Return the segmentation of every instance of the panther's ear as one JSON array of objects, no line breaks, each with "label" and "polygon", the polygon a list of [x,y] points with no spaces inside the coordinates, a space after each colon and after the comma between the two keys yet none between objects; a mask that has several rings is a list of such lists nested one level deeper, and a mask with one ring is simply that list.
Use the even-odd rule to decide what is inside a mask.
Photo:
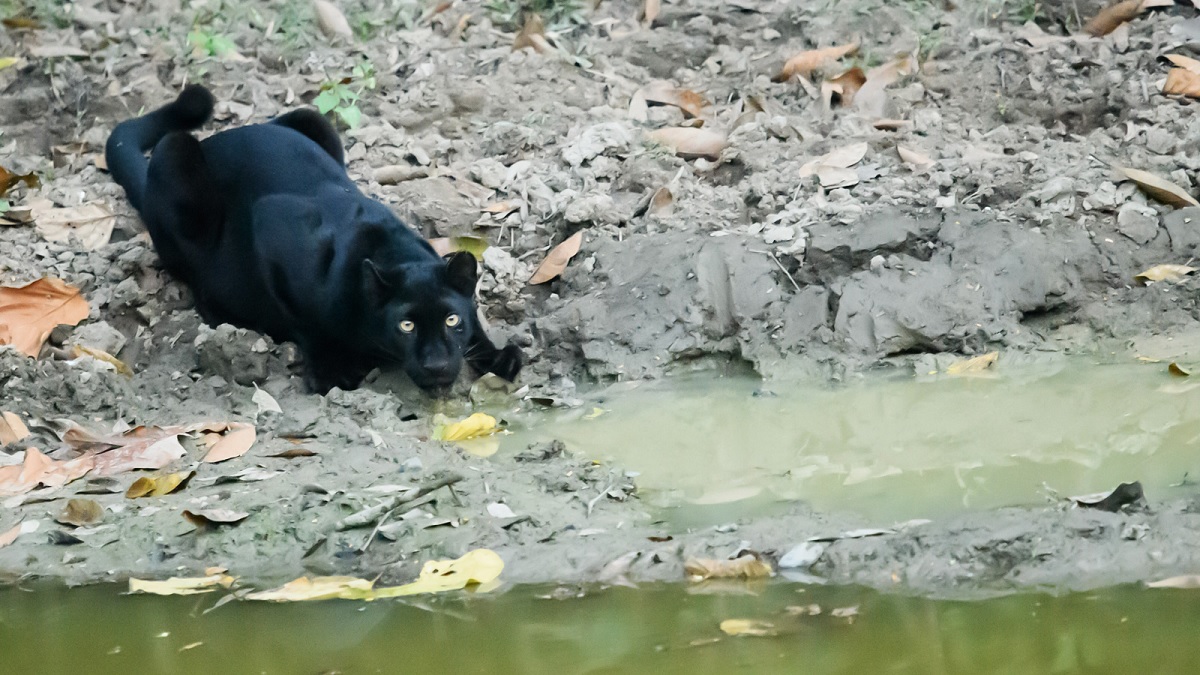
[{"label": "panther's ear", "polygon": [[370,304],[382,304],[394,286],[386,280],[377,266],[369,259],[364,259],[362,265],[362,279],[364,295]]},{"label": "panther's ear", "polygon": [[445,256],[447,267],[447,281],[451,287],[467,296],[473,296],[478,279],[476,259],[470,252],[458,251]]}]

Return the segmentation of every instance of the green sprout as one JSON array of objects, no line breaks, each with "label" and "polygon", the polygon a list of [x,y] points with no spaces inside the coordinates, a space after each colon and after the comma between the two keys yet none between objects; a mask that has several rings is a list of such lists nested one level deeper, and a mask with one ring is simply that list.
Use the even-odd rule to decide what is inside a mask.
[{"label": "green sprout", "polygon": [[362,115],[358,103],[364,92],[376,89],[376,80],[374,68],[369,62],[364,60],[354,67],[352,76],[323,84],[320,92],[313,102],[321,114],[334,113],[349,129],[354,129],[361,123]]}]

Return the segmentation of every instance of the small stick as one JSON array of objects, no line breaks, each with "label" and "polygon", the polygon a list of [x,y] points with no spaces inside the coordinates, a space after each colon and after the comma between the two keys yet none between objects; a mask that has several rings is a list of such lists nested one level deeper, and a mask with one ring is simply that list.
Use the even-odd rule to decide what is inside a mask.
[{"label": "small stick", "polygon": [[337,522],[333,528],[337,531],[342,531],[370,525],[386,513],[395,509],[400,506],[416,500],[440,488],[450,486],[463,480],[463,476],[458,474],[449,474],[438,479],[432,481],[415,490],[410,491],[392,498],[382,503],[355,513]]},{"label": "small stick", "polygon": [[772,252],[768,251],[749,249],[753,252],[765,254],[772,259],[772,260],[786,276],[794,287],[797,292],[801,291],[801,287],[788,270],[782,264]]}]

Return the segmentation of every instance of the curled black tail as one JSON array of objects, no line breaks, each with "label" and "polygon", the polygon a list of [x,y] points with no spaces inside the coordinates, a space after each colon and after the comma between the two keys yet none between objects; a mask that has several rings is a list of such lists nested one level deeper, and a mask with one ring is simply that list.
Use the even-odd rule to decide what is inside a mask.
[{"label": "curled black tail", "polygon": [[136,209],[141,210],[146,181],[148,162],[145,153],[153,148],[163,137],[172,132],[193,130],[204,124],[212,114],[214,103],[213,95],[201,85],[190,85],[183,90],[175,101],[142,116],[120,123],[111,134],[106,144],[105,157],[110,172],[114,180],[125,189],[128,198]]}]

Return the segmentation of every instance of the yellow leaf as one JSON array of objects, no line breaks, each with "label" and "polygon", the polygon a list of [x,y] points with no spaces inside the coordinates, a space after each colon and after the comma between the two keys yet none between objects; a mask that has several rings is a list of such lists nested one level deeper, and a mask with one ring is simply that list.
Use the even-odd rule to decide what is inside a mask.
[{"label": "yellow leaf", "polygon": [[20,62],[20,59],[16,57],[4,57],[0,59],[0,70],[3,70],[9,67],[16,65]]},{"label": "yellow leaf", "polygon": [[162,496],[176,491],[189,478],[193,475],[194,471],[184,471],[157,476],[143,476],[134,481],[127,490],[125,497],[131,499],[135,499],[150,496]]},{"label": "yellow leaf", "polygon": [[454,441],[463,441],[491,435],[497,431],[497,420],[493,417],[484,413],[475,413],[465,419],[446,425],[435,430],[433,436],[435,440]]},{"label": "yellow leaf", "polygon": [[465,251],[470,253],[478,260],[482,260],[483,253],[490,246],[485,238],[472,236],[459,236],[447,238],[436,238],[428,241],[439,256],[445,256],[456,251]]},{"label": "yellow leaf", "polygon": [[531,286],[544,283],[560,275],[565,269],[568,263],[579,251],[582,244],[583,230],[577,232],[553,248],[541,262],[528,282]]},{"label": "yellow leaf", "polygon": [[729,619],[721,622],[719,627],[721,631],[731,636],[774,636],[778,634],[773,623],[765,621],[746,619]]},{"label": "yellow leaf", "polygon": [[461,589],[473,584],[484,584],[497,580],[505,566],[499,555],[488,549],[476,549],[455,560],[431,561],[426,562],[417,580],[406,585],[376,589],[370,594],[372,599],[442,592]]},{"label": "yellow leaf", "polygon": [[684,565],[686,573],[691,581],[698,581],[714,578],[737,578],[746,579],[768,577],[773,576],[774,573],[770,565],[752,555],[747,554],[733,560],[701,559],[695,558],[687,560]]},{"label": "yellow leaf", "polygon": [[173,577],[166,580],[144,580],[133,578],[129,578],[129,593],[144,593],[160,595],[187,595],[211,592],[218,587],[229,588],[235,580],[232,576],[222,574],[213,574],[205,577],[183,578]]},{"label": "yellow leaf", "polygon": [[1145,284],[1162,281],[1166,281],[1177,284],[1185,280],[1187,276],[1196,271],[1196,268],[1184,265],[1170,264],[1161,264],[1152,267],[1140,273],[1134,277],[1135,281]]},{"label": "yellow leaf", "polygon": [[103,362],[108,363],[114,367],[117,373],[130,377],[133,375],[131,368],[126,364],[108,353],[101,350],[81,345],[75,345],[72,349],[72,354],[75,359],[86,355]]},{"label": "yellow leaf", "polygon": [[855,42],[849,44],[805,51],[797,54],[788,59],[780,71],[773,79],[777,82],[784,82],[797,75],[807,77],[814,71],[831,62],[852,54],[858,50],[859,44]]},{"label": "yellow leaf", "polygon": [[950,375],[958,375],[981,372],[990,369],[998,360],[999,353],[995,351],[971,358],[958,361],[948,367],[945,372]]},{"label": "yellow leaf", "polygon": [[1175,207],[1200,206],[1200,202],[1174,183],[1160,178],[1151,173],[1141,170],[1118,166],[1114,168],[1129,179],[1135,182],[1142,191],[1152,198]]},{"label": "yellow leaf", "polygon": [[320,600],[337,598],[352,599],[368,599],[373,585],[372,581],[346,576],[324,576],[312,578],[302,577],[292,581],[276,589],[247,594],[246,599],[279,602]]}]

